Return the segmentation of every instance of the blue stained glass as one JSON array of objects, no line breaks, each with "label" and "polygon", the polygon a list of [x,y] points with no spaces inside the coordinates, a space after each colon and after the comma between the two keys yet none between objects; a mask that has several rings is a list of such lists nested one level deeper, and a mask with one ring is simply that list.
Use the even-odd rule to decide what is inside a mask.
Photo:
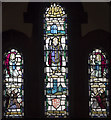
[{"label": "blue stained glass", "polygon": [[51,94],[51,88],[49,89],[47,89],[47,94]]},{"label": "blue stained glass", "polygon": [[58,33],[65,34],[65,31],[64,31],[60,30],[62,31],[58,30]]},{"label": "blue stained glass", "polygon": [[11,69],[15,70],[16,68],[16,66],[14,62],[12,67],[14,67]]},{"label": "blue stained glass", "polygon": [[66,44],[68,44],[68,40],[66,40]]},{"label": "blue stained glass", "polygon": [[24,111],[24,108],[22,108],[22,111]]},{"label": "blue stained glass", "polygon": [[56,87],[52,89],[52,94],[55,94],[57,91],[57,87]]},{"label": "blue stained glass", "polygon": [[[67,15],[66,16],[65,12],[61,6],[57,5],[54,3],[54,5],[52,4],[48,11],[50,11],[45,13],[45,20],[44,27],[46,23],[47,25],[46,32],[44,35],[44,41],[46,41],[44,44],[44,50],[48,51],[46,56],[44,56],[45,69],[44,74],[47,75],[47,81],[45,77],[45,85],[44,92],[46,97],[45,102],[45,107],[47,107],[47,111],[45,111],[45,113],[46,117],[51,118],[66,118],[68,115],[68,104],[66,104],[62,105],[62,103],[68,96],[68,75],[65,73],[68,73],[67,65],[68,61],[68,59],[64,59],[63,61],[63,57],[68,58],[66,50],[64,52],[64,46],[65,48],[67,47],[65,43],[66,43],[67,38],[67,34],[65,32],[67,28],[67,23],[65,23],[66,19],[65,19]],[[57,9],[62,12],[60,12],[60,13],[56,11]],[[68,99],[67,98],[66,103],[68,103]],[[47,46],[48,50],[45,49]],[[53,8],[52,10],[52,6],[54,6]],[[47,57],[47,62],[46,60]],[[64,67],[63,69],[61,68]],[[47,106],[48,103],[48,108]]]},{"label": "blue stained glass", "polygon": [[53,34],[57,34],[57,30],[51,30],[52,35]]},{"label": "blue stained glass", "polygon": [[[89,76],[88,74],[89,78],[89,115],[94,118],[107,117],[108,113],[107,107],[108,108],[109,108],[109,104],[106,103],[109,103],[108,96],[109,98],[108,90],[109,88],[108,87],[109,85],[108,80],[106,76],[107,76],[106,67],[108,71],[108,64],[106,64],[106,55],[102,52],[103,51],[99,49],[95,49],[92,53],[91,52],[88,60],[88,66],[89,64],[88,70]],[[103,59],[104,57],[104,61],[102,61]]]},{"label": "blue stained glass", "polygon": [[53,85],[52,94],[53,94],[57,92],[57,80],[53,80]]},{"label": "blue stained glass", "polygon": [[46,33],[50,33],[50,31],[46,31]]},{"label": "blue stained glass", "polygon": [[[22,118],[24,113],[20,111],[22,107],[23,108],[24,108],[23,104],[20,103],[24,103],[24,97],[22,93],[24,93],[24,89],[23,87],[24,83],[22,78],[23,76],[23,59],[22,54],[18,52],[18,51],[14,49],[10,49],[9,51],[4,54],[4,60],[3,64],[5,69],[4,70],[3,80],[4,84],[4,91],[5,91],[3,95],[4,99],[4,104],[3,108],[4,112],[3,115],[6,119],[7,117],[10,118]],[[21,112],[18,113],[17,110]],[[10,82],[9,80],[10,78]]]},{"label": "blue stained glass", "polygon": [[52,51],[51,55],[54,56],[55,56],[55,51]]},{"label": "blue stained glass", "polygon": [[68,78],[68,74],[66,74],[66,80]]},{"label": "blue stained glass", "polygon": [[60,31],[60,33],[65,34],[65,31]]},{"label": "blue stained glass", "polygon": [[99,70],[99,65],[96,65],[95,68],[97,70]]},{"label": "blue stained glass", "polygon": [[107,83],[104,84],[107,85]]},{"label": "blue stained glass", "polygon": [[53,34],[57,34],[57,25],[52,25],[51,28],[51,33]]},{"label": "blue stained glass", "polygon": [[66,88],[69,88],[67,87],[63,87],[63,91],[66,91]]},{"label": "blue stained glass", "polygon": [[52,61],[55,62],[55,57],[52,57]]}]

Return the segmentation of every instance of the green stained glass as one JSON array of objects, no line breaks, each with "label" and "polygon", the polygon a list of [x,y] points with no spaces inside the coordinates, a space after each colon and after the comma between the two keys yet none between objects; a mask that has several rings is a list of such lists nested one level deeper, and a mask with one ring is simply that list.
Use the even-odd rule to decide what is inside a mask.
[{"label": "green stained glass", "polygon": [[65,100],[65,107],[67,110],[67,100]]},{"label": "green stained glass", "polygon": [[3,78],[4,78],[3,81],[4,87],[3,92],[4,90],[3,97],[4,99],[3,104],[4,102],[3,107],[3,114],[4,118],[22,118],[23,116],[24,111],[21,111],[21,107],[23,110],[24,106],[22,104],[24,103],[24,99],[21,98],[25,96],[21,93],[25,90],[20,88],[24,85],[23,81],[22,77],[23,79],[23,59],[22,54],[21,54],[15,49],[10,49],[9,51],[4,54],[3,63],[3,69],[4,67]]},{"label": "green stained glass", "polygon": [[[67,31],[67,23],[65,20],[67,17],[63,8],[59,5],[54,3],[48,8],[47,8],[44,16],[45,16],[44,20],[45,20],[44,24],[45,29],[44,36],[44,52],[45,50],[44,59],[45,63],[44,64],[45,68],[44,73],[46,77],[45,78],[45,87],[44,91],[45,95],[45,112],[46,117],[51,118],[59,118],[63,117],[64,118],[68,117],[68,109],[66,112],[66,108],[68,108],[68,100],[66,100],[66,97],[68,97],[68,88],[67,84],[66,79],[68,80],[68,76],[67,78],[66,76],[66,72],[68,75],[68,68],[67,64],[68,60],[66,62],[66,56],[67,58],[69,57],[65,54],[69,51],[65,48],[67,47],[66,43],[67,39],[67,34],[66,36],[65,31]],[[47,25],[47,27],[45,27],[46,23]]]},{"label": "green stained glass", "polygon": [[65,49],[67,48],[64,48],[64,57],[66,60],[66,50]]},{"label": "green stained glass", "polygon": [[46,108],[48,111],[48,99],[46,99]]},{"label": "green stained glass", "polygon": [[108,71],[108,66],[107,57],[105,53],[103,53],[101,49],[96,49],[91,53],[90,53],[88,61],[92,61],[90,62],[88,62],[89,70],[88,69],[89,79],[89,116],[93,118],[107,118],[107,117],[109,113],[109,102],[108,97],[109,99],[109,92],[108,88],[109,84],[108,77],[108,72],[105,71]]},{"label": "green stained glass", "polygon": [[48,83],[48,76],[46,74],[46,86]]},{"label": "green stained glass", "polygon": [[46,52],[46,62],[47,60],[47,50]]}]

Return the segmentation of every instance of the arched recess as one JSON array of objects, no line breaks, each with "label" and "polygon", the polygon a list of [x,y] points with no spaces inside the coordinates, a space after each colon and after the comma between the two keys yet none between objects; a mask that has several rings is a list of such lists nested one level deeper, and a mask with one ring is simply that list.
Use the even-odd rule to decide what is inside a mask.
[{"label": "arched recess", "polygon": [[[9,117],[10,118],[25,118],[23,117],[27,116],[27,107],[29,107],[29,103],[27,103],[27,100],[29,100],[30,97],[28,97],[30,93],[29,94],[29,89],[28,89],[30,84],[32,84],[28,81],[30,81],[30,72],[28,70],[30,69],[28,69],[30,65],[29,60],[29,54],[30,52],[29,47],[30,39],[23,33],[19,31],[15,30],[7,30],[9,31],[4,31],[2,35],[3,38],[2,39],[2,69],[3,73],[2,71],[2,118],[4,119]],[[23,71],[21,72],[23,72],[23,76],[21,78],[23,81],[23,90],[21,90],[25,93],[22,93],[22,100],[20,104],[21,104],[20,110],[17,111],[19,112],[12,115],[7,115],[6,117],[6,111],[4,106],[4,101],[6,101],[6,99],[4,95],[4,89],[5,91],[4,84],[6,83],[4,83],[6,72],[6,68],[4,68],[9,65],[7,63],[5,67],[5,64],[5,62],[4,64],[7,55],[12,52],[14,52],[14,51],[18,53],[15,53],[20,55],[18,56],[21,56],[22,63],[21,66]],[[15,77],[16,86],[19,82],[21,80],[17,78],[21,77],[19,75],[19,77],[15,76]],[[16,68],[20,70],[19,67],[21,67],[16,65],[16,63],[14,67],[14,63],[13,64],[13,69]],[[10,79],[14,80],[14,75],[13,78],[10,74],[11,77],[10,77],[6,79]],[[9,54],[9,60],[11,56]],[[17,59],[20,61],[20,60],[18,57]],[[14,60],[12,60],[13,62],[14,62]],[[12,83],[14,82],[13,80]],[[22,110],[22,115],[21,113]],[[27,99],[25,99],[26,97]],[[23,100],[24,98],[24,102]],[[18,80],[18,83],[17,82]]]},{"label": "arched recess", "polygon": [[109,114],[109,78],[108,59],[107,54],[101,49],[97,49],[99,48],[95,49],[89,54],[88,63],[88,68],[89,82],[88,80],[89,84],[89,116],[95,118],[103,118],[108,116]]},{"label": "arched recess", "polygon": [[11,49],[5,52],[3,56],[3,116],[6,118],[22,118],[24,115],[24,74],[23,76],[24,72],[24,62],[22,53],[18,50],[14,48],[11,48]]},{"label": "arched recess", "polygon": [[[81,24],[86,23],[87,23],[87,13],[85,12],[84,11],[82,4],[83,3],[69,3],[61,2],[58,4],[65,8],[65,13],[67,13],[67,17],[66,21],[68,26],[67,30],[68,30],[68,49],[68,53],[70,56],[68,55],[68,72],[68,77],[67,75],[69,82],[68,80],[69,87],[68,92],[69,90],[69,95],[67,99],[69,102],[69,106],[68,110],[70,114],[71,115],[65,116],[67,117],[69,116],[71,118],[75,117],[79,117],[83,118],[87,114],[86,110],[87,110],[86,106],[87,102],[87,97],[86,100],[85,99],[85,97],[82,97],[82,101],[85,101],[86,101],[85,105],[84,102],[81,102],[81,96],[79,95],[83,95],[85,96],[83,92],[84,91],[82,86],[80,85],[84,85],[84,80],[80,82],[80,71],[82,67],[80,65],[80,70],[78,66],[79,64],[83,62],[80,62],[81,58],[79,58],[79,54],[80,54],[81,47],[79,47],[81,42],[80,38],[81,34]],[[33,87],[31,96],[33,96],[32,99],[32,101],[30,97],[30,101],[32,102],[31,106],[29,101],[28,107],[29,108],[31,109],[27,109],[28,115],[28,116],[37,117],[41,117],[39,118],[45,117],[47,116],[44,111],[46,111],[44,109],[45,103],[44,102],[46,99],[44,91],[46,88],[46,86],[44,86],[46,75],[44,74],[43,67],[46,67],[45,55],[46,56],[48,57],[45,51],[43,50],[46,48],[43,48],[46,43],[45,41],[46,37],[45,35],[46,33],[46,28],[47,28],[44,23],[44,32],[43,29],[43,22],[40,21],[42,21],[46,22],[45,19],[45,12],[46,7],[50,7],[50,4],[52,3],[31,3],[30,1],[27,11],[24,15],[24,19],[26,23],[32,23],[33,25],[33,31],[32,38],[33,44],[35,48],[33,52],[35,55],[37,50],[39,54],[36,55],[38,56],[34,56],[34,61],[35,59],[34,65],[36,74],[35,75],[35,79],[34,79],[30,81],[36,83],[35,88],[32,84]],[[62,34],[65,32],[63,31],[59,31],[59,27],[58,30],[59,35],[60,33]],[[35,94],[33,94],[37,89],[36,96],[35,95]],[[50,31],[47,30],[48,35]],[[44,60],[43,58],[42,54],[43,56],[44,54]],[[74,69],[74,68],[78,68],[79,69]],[[44,39],[43,41],[43,37],[44,35]],[[78,46],[79,48],[80,50],[78,50]],[[84,69],[81,73],[83,73]],[[36,107],[37,105],[38,109]],[[75,58],[76,55],[76,60]],[[45,64],[42,63],[44,62]],[[74,97],[77,96],[76,98]],[[79,109],[74,109],[77,108]],[[36,62],[36,66],[35,64]]]}]

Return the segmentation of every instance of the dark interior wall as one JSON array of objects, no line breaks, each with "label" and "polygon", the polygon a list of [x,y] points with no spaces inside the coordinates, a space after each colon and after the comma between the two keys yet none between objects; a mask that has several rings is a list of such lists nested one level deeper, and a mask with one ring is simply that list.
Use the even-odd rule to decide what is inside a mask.
[{"label": "dark interior wall", "polygon": [[28,23],[24,23],[23,11],[24,12],[28,11],[27,10],[28,4],[28,2],[2,2],[2,24],[3,28],[2,26],[2,31],[6,31],[12,29],[23,32],[25,34],[29,37],[31,37],[32,33],[32,24]]},{"label": "dark interior wall", "polygon": [[[29,48],[28,48],[30,44],[30,40],[26,35],[21,32],[14,30],[8,30],[10,31],[6,31],[2,33],[2,58],[4,58],[4,53],[9,51],[9,50],[13,48],[19,50],[17,51],[23,55],[24,67],[23,65],[24,71],[24,76],[23,74],[24,80],[24,89],[27,91],[24,91],[25,97],[26,98],[27,98],[28,92],[29,89],[27,88],[29,83],[28,84],[28,80],[30,80],[30,74],[29,76],[30,70],[30,64],[28,60],[29,60],[30,56],[29,57],[30,52]],[[25,102],[25,111],[26,111],[28,106],[27,103],[28,99],[25,99],[24,104]],[[1,110],[3,110],[2,113],[4,112],[4,109]],[[3,75],[4,77],[4,74]]]},{"label": "dark interior wall", "polygon": [[[98,29],[102,29],[108,32],[110,32],[111,30],[109,26],[111,20],[110,19],[111,7],[110,3],[106,2],[81,2],[82,6],[83,6],[84,10],[88,15],[88,20],[87,24],[82,24],[81,26],[81,30],[82,36],[86,35],[89,31],[92,31]],[[20,31],[24,33],[29,37],[33,36],[32,35],[32,27],[33,27],[31,23],[24,23],[23,13],[27,11],[28,6],[28,2],[4,2],[6,3],[2,3],[2,23],[3,27],[2,30],[5,31],[10,29],[14,29]]]},{"label": "dark interior wall", "polygon": [[110,18],[111,19],[110,15],[111,17],[111,6],[109,2],[83,2],[82,4],[85,12],[87,12],[88,16],[88,23],[86,24],[82,24],[81,31],[82,29],[82,36],[86,35],[88,32],[93,31],[97,29],[102,29],[108,32],[111,32],[110,25],[111,27],[110,20],[111,22]]},{"label": "dark interior wall", "polygon": [[[70,118],[88,118],[88,86],[87,61],[88,55],[93,49],[94,48],[99,47],[104,49],[109,55],[111,52],[110,41],[111,37],[110,33],[100,30],[94,31],[83,37],[81,37],[81,24],[84,23],[88,24],[87,23],[88,16],[87,15],[84,11],[81,3],[60,3],[61,6],[64,7],[66,12],[68,16],[68,49],[69,62],[68,67],[69,71],[68,76],[69,74],[69,108]],[[32,37],[30,40],[25,34],[19,33],[21,32],[11,30],[11,31],[4,32],[3,42],[2,47],[3,45],[3,53],[8,48],[15,46],[22,51],[24,55],[25,71],[25,117],[28,118],[43,118],[44,116],[44,66],[43,62],[44,62],[43,52],[44,46],[43,48],[44,43],[43,34],[43,16],[45,9],[45,8],[50,6],[50,3],[29,3],[29,6],[26,13],[24,14],[24,18],[25,24],[28,23],[33,23],[33,28]]]}]

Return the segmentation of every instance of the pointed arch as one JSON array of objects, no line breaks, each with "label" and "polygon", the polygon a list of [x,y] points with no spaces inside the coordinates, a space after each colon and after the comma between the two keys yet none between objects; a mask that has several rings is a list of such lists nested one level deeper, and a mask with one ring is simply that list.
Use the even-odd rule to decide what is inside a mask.
[{"label": "pointed arch", "polygon": [[44,69],[44,73],[45,79],[44,77],[45,85],[44,93],[45,99],[44,105],[45,107],[45,116],[49,118],[65,118],[67,117],[69,113],[68,108],[68,67],[67,65],[68,61],[68,53],[67,34],[67,16],[63,8],[59,5],[54,3],[50,7],[46,9],[46,11],[44,15],[44,21],[45,19],[44,26],[44,49],[44,65],[45,63]]},{"label": "pointed arch", "polygon": [[16,49],[13,48],[4,53],[3,64],[3,116],[6,118],[22,118],[24,115],[24,76],[23,78],[24,70],[23,66],[24,64],[23,57],[22,53],[21,53]]},{"label": "pointed arch", "polygon": [[97,49],[93,50],[89,55],[88,62],[88,67],[89,83],[89,116],[93,117],[94,118],[100,118],[107,117],[109,113],[109,87],[108,89],[109,84],[108,69],[108,59],[106,53],[101,49]]}]

